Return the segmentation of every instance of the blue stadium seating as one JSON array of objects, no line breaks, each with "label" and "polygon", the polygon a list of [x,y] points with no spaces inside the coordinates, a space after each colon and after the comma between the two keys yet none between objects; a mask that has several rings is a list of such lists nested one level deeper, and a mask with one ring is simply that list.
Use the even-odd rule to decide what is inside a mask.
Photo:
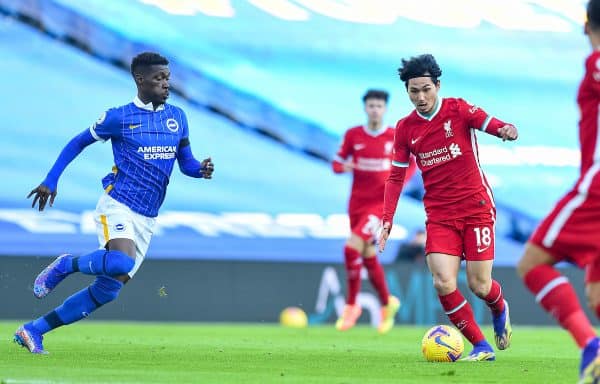
[{"label": "blue stadium seating", "polygon": [[[125,72],[113,68],[105,61],[94,59],[17,23],[7,18],[1,26],[0,46],[7,55],[0,65],[6,73],[28,73],[26,78],[16,76],[6,79],[8,98],[2,107],[6,122],[12,134],[6,135],[4,162],[0,175],[5,180],[10,180],[12,187],[1,194],[0,208],[21,208],[26,204],[24,197],[42,178],[64,143],[74,134],[94,121],[104,109],[118,103],[126,103],[133,95],[131,79]],[[258,212],[273,216],[283,213],[314,213],[321,217],[344,212],[350,179],[332,175],[328,165],[292,147],[286,147],[174,96],[172,102],[183,107],[188,113],[191,126],[191,141],[197,157],[211,154],[217,166],[216,178],[210,182],[190,180],[175,173],[164,207],[165,211],[198,211],[218,214],[230,212]],[[338,260],[341,239],[297,242],[287,240],[249,241],[238,236],[224,236],[231,249],[216,248],[210,237],[186,237],[185,230],[169,237],[186,246],[182,252],[173,253],[173,242],[163,241],[158,236],[151,255],[166,257],[208,257],[309,260]],[[56,208],[75,214],[92,208],[100,192],[100,179],[110,168],[110,147],[97,144],[91,147],[67,170],[60,183]],[[39,246],[44,243],[43,252],[55,252],[60,246],[49,236],[39,236],[37,244],[30,234],[21,234],[13,224],[4,224],[4,235],[20,254],[40,252]],[[408,199],[402,199],[399,208],[398,222],[409,231],[422,226],[424,218],[421,206]],[[518,244],[499,237],[498,248],[501,262],[512,263],[520,248]],[[82,241],[75,234],[67,239],[79,249],[89,249],[91,235],[84,236]],[[504,212],[499,212],[499,224],[502,236],[512,231]],[[332,114],[341,115],[349,107],[333,102]],[[388,253],[383,259],[389,261],[393,256]],[[289,250],[287,255],[281,255],[281,249]],[[331,93],[330,101],[336,101],[336,96]],[[335,65],[329,65],[333,75]],[[360,113],[360,101],[355,109]]]},{"label": "blue stadium seating", "polygon": [[[22,25],[9,20],[1,25],[0,48],[5,54],[0,67],[6,73],[24,73],[28,76],[7,76],[5,92],[10,96],[3,101],[2,112],[7,129],[3,141],[3,165],[0,169],[0,177],[10,183],[10,188],[4,188],[0,200],[0,222],[4,253],[31,254],[49,254],[72,248],[83,251],[95,245],[94,235],[79,236],[79,230],[46,229],[63,235],[47,235],[36,229],[33,234],[14,224],[40,217],[50,225],[79,223],[79,212],[92,209],[102,191],[100,179],[112,167],[110,144],[95,144],[85,150],[66,171],[59,184],[59,192],[55,205],[48,213],[39,215],[32,211],[22,220],[7,219],[11,209],[25,209],[29,203],[24,198],[43,178],[62,147],[73,135],[89,126],[104,109],[116,104],[129,102],[134,94],[133,82],[128,74]],[[174,96],[171,101],[187,110],[191,130],[190,135],[193,148],[197,157],[211,156],[216,164],[215,178],[210,181],[189,179],[175,171],[163,210],[167,212],[183,211],[216,214],[241,212],[274,215],[284,213],[316,214],[322,216],[344,213],[350,178],[334,175],[327,164],[300,151],[285,147],[269,138],[257,134]],[[249,256],[258,259],[339,259],[339,248],[343,239],[310,245],[292,238],[289,244],[279,238],[253,241],[236,236],[221,236],[227,246],[214,246],[214,239],[190,234],[189,228],[176,231],[163,243],[158,235],[156,250],[149,253],[166,257],[185,257],[232,258]],[[399,205],[409,229],[418,226],[424,221],[422,209],[408,198]],[[322,256],[328,249],[335,249],[335,253]],[[280,249],[298,248],[283,254]],[[312,254],[299,254],[309,249]]]}]

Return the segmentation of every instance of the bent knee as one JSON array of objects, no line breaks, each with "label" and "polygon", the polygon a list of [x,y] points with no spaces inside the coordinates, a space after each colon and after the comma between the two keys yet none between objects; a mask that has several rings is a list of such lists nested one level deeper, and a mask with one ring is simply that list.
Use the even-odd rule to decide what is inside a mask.
[{"label": "bent knee", "polygon": [[105,304],[116,299],[118,296],[122,287],[123,287],[123,283],[120,281],[111,277],[101,275],[97,276],[95,280],[90,287],[90,290],[95,300],[101,305]]},{"label": "bent knee", "polygon": [[491,285],[491,278],[472,278],[474,279],[469,279],[468,284],[470,289],[473,293],[479,297],[486,297],[489,292]]},{"label": "bent knee", "polygon": [[556,263],[556,261],[552,255],[545,250],[538,246],[534,244],[528,242],[526,245],[525,251],[523,255],[519,261],[517,265],[517,271],[518,275],[522,278],[532,269],[539,265],[552,265]]},{"label": "bent knee", "polygon": [[450,293],[456,290],[456,281],[454,278],[447,276],[440,275],[433,277],[433,284],[436,291],[441,295],[445,295]]}]

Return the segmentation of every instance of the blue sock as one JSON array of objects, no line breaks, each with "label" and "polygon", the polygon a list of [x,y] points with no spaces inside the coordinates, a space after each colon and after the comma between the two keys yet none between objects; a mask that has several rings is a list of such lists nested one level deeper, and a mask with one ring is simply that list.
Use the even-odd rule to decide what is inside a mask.
[{"label": "blue sock", "polygon": [[78,321],[86,317],[99,307],[107,303],[116,299],[123,285],[120,281],[107,276],[98,276],[94,283],[69,297],[65,300],[63,304],[44,316],[33,321],[32,324],[42,334],[58,327]]},{"label": "blue sock", "polygon": [[85,274],[94,275],[101,275],[116,276],[126,274],[132,270],[135,264],[135,260],[123,252],[115,250],[108,251],[103,249],[99,249],[83,256],[73,258],[71,265],[72,272],[76,272],[79,271]]}]

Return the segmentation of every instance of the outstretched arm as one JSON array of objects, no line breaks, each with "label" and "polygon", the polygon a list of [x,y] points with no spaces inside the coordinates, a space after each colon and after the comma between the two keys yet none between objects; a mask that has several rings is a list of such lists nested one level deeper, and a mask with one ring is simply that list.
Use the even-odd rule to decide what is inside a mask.
[{"label": "outstretched arm", "polygon": [[189,139],[185,138],[180,141],[177,157],[179,167],[182,173],[190,177],[211,179],[214,171],[214,165],[210,157],[206,158],[201,162],[195,159],[191,150]]},{"label": "outstretched arm", "polygon": [[474,128],[494,136],[500,137],[504,141],[508,140],[511,141],[518,139],[518,133],[517,128],[513,125],[502,121],[488,114],[478,106],[472,105],[461,99],[459,99],[459,108],[461,108],[463,114],[467,119],[469,123],[469,128]]},{"label": "outstretched arm", "polygon": [[351,135],[352,130],[348,130],[345,134],[342,142],[332,162],[332,167],[333,171],[337,174],[347,172],[351,172],[354,167],[352,161],[349,161],[349,158],[352,154],[352,133]]},{"label": "outstretched arm", "polygon": [[517,139],[518,137],[518,132],[516,127],[511,124],[505,124],[505,125],[498,129],[497,136],[499,136],[503,141],[510,140],[508,141],[513,141]]},{"label": "outstretched arm", "polygon": [[52,206],[57,193],[57,184],[61,175],[69,163],[79,155],[84,148],[96,141],[88,128],[74,138],[64,147],[53,166],[42,183],[31,191],[27,197],[30,198],[33,194],[34,198],[32,204],[32,209],[39,202],[39,211],[43,211],[49,198],[50,207]]},{"label": "outstretched arm", "polygon": [[332,162],[332,167],[333,171],[337,174],[347,172],[351,172],[354,168],[354,166],[351,161],[347,161],[343,159],[336,156]]},{"label": "outstretched arm", "polygon": [[382,218],[383,226],[378,242],[379,246],[379,252],[383,252],[387,240],[390,234],[393,220],[397,205],[403,186],[406,174],[408,164],[403,164],[393,166],[389,177],[385,185],[383,214]]},{"label": "outstretched arm", "polygon": [[503,141],[509,140],[510,141],[515,141],[518,137],[518,132],[516,127],[512,124],[506,123],[494,117],[488,116],[484,122],[482,126],[481,130],[489,134],[502,138]]}]

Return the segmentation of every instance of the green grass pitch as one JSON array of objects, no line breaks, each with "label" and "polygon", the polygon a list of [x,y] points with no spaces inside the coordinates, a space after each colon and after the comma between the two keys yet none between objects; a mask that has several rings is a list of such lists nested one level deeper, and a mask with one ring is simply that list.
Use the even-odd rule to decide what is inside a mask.
[{"label": "green grass pitch", "polygon": [[[515,327],[512,348],[497,353],[497,362],[428,363],[423,360],[420,349],[420,340],[426,328],[399,325],[383,337],[372,328],[361,326],[343,333],[338,332],[331,326],[319,326],[302,329],[289,329],[274,325],[228,324],[134,323],[87,321],[62,328],[47,335],[44,345],[51,355],[32,355],[12,342],[12,335],[19,322],[0,322],[0,384],[91,383],[283,383],[367,384],[372,383],[572,383],[577,382],[579,354],[575,344],[566,333],[558,328],[535,328]],[[490,331],[486,329],[486,336],[492,341]]]}]

